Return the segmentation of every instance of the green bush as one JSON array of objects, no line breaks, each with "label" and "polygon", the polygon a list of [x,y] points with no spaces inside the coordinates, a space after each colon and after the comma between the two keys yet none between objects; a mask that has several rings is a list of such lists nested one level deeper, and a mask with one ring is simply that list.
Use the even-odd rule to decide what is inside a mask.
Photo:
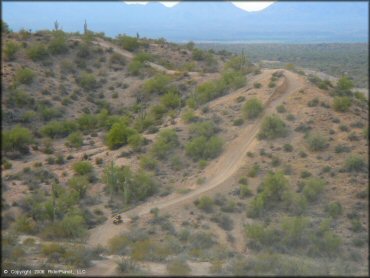
[{"label": "green bush", "polygon": [[[21,108],[26,107],[33,108],[35,103],[35,99],[29,94],[18,88],[14,90],[11,90],[11,93],[8,98],[8,103],[9,107],[14,107]],[[37,112],[31,111],[35,113]]]},{"label": "green bush", "polygon": [[221,153],[223,146],[223,141],[219,138],[215,136],[213,136],[208,139],[204,136],[200,136],[200,137],[193,138],[190,142],[186,144],[185,149],[186,150],[186,154],[196,161],[202,159],[206,160],[207,159],[212,159],[216,157]]},{"label": "green bush", "polygon": [[227,85],[226,86],[232,89],[237,89],[243,87],[246,83],[246,77],[240,71],[228,70],[224,72],[223,71],[222,78],[223,82]]},{"label": "green bush", "polygon": [[284,121],[280,119],[277,115],[273,114],[271,116],[267,116],[263,121],[261,125],[261,129],[259,133],[258,134],[258,138],[261,139],[275,139],[281,137],[286,137],[288,133],[288,129]]},{"label": "green bush", "polygon": [[161,159],[166,159],[174,149],[178,147],[179,141],[178,142],[178,137],[175,130],[173,129],[163,129],[158,135],[158,137],[152,147],[151,151],[156,158]]},{"label": "green bush", "polygon": [[250,188],[247,184],[240,184],[239,192],[239,196],[242,198],[248,197],[252,195],[252,192]]},{"label": "green bush", "polygon": [[335,90],[335,93],[340,96],[346,96],[351,95],[351,90],[354,86],[353,82],[347,77],[345,75],[338,80]]},{"label": "green bush", "polygon": [[249,170],[247,175],[249,176],[247,177],[256,177],[258,174],[260,170],[260,167],[256,162],[250,170]]},{"label": "green bush", "polygon": [[303,194],[307,199],[307,200],[312,202],[315,201],[319,198],[319,195],[323,192],[325,185],[325,181],[321,179],[315,178],[309,178],[304,182]]},{"label": "green bush", "polygon": [[217,80],[215,81],[209,81],[201,84],[195,89],[194,98],[196,104],[199,105],[207,103],[207,102],[216,98],[222,95],[226,92],[226,85],[224,81],[222,80]]},{"label": "green bush", "polygon": [[[134,129],[127,127],[127,125],[123,122],[116,122],[118,123],[114,123],[107,135],[106,140],[107,146],[111,149],[116,149],[128,143],[128,141],[129,137],[133,136],[138,133]],[[136,140],[130,139],[134,142]]]},{"label": "green bush", "polygon": [[201,198],[196,201],[195,202],[195,203],[198,208],[207,212],[211,212],[214,204],[213,200],[208,196],[202,196]]},{"label": "green bush", "polygon": [[31,69],[27,68],[22,68],[16,71],[14,79],[16,84],[30,84],[32,83],[35,76],[34,72]]},{"label": "green bush", "polygon": [[14,41],[9,41],[5,44],[4,51],[3,49],[4,56],[6,60],[11,61],[15,59],[15,56],[20,47],[18,43]]},{"label": "green bush", "polygon": [[217,128],[215,124],[211,121],[204,121],[202,122],[194,123],[190,125],[189,130],[190,134],[195,137],[203,136],[207,138],[209,138],[214,135],[217,131]]},{"label": "green bush", "polygon": [[59,30],[57,31],[53,31],[53,38],[50,42],[48,46],[48,49],[51,54],[63,54],[67,52],[68,50],[66,35],[63,31]]},{"label": "green bush", "polygon": [[79,84],[82,88],[86,90],[90,90],[96,88],[97,84],[97,83],[96,79],[94,75],[90,73],[82,72],[78,79]]},{"label": "green bush", "polygon": [[29,129],[16,125],[18,126],[16,126],[10,130],[4,130],[2,134],[2,149],[5,151],[18,151],[22,153],[27,153],[29,150],[28,146],[33,142],[33,137],[31,132]]},{"label": "green bush", "polygon": [[140,160],[140,165],[143,169],[150,170],[155,170],[157,166],[157,164],[156,160],[152,157],[148,155],[144,155],[146,156],[142,156]]},{"label": "green bush", "polygon": [[77,175],[86,175],[92,173],[93,169],[93,168],[92,164],[88,161],[79,161],[73,164],[73,169]]},{"label": "green bush", "polygon": [[338,216],[342,214],[342,205],[338,202],[331,202],[333,203],[329,203],[325,208],[326,212],[333,218],[337,218]]},{"label": "green bush", "polygon": [[41,127],[41,134],[48,137],[52,138],[65,137],[69,135],[71,133],[77,130],[77,124],[73,121],[52,121]]},{"label": "green bush", "polygon": [[96,129],[98,126],[98,118],[96,115],[88,114],[83,114],[76,120],[80,130],[86,130],[90,131]]},{"label": "green bush", "polygon": [[181,105],[181,98],[178,92],[173,90],[171,90],[161,97],[160,101],[163,106],[167,108],[174,109],[179,108]]},{"label": "green bush", "polygon": [[276,109],[278,113],[285,113],[287,111],[284,105],[280,104],[282,105],[277,106]]},{"label": "green bush", "polygon": [[19,216],[15,222],[14,224],[15,226],[15,230],[20,233],[32,234],[32,233],[36,232],[37,228],[37,224],[36,223],[32,218],[24,216]]},{"label": "green bush", "polygon": [[252,99],[247,100],[243,107],[243,112],[244,116],[248,119],[254,119],[258,117],[262,112],[263,110],[263,106],[261,102],[256,98],[252,98]]},{"label": "green bush", "polygon": [[167,270],[169,275],[178,276],[185,276],[190,275],[191,271],[191,269],[185,261],[178,259],[177,259],[170,261],[167,265]]},{"label": "green bush", "polygon": [[308,135],[306,139],[306,141],[311,151],[321,151],[327,148],[328,146],[328,142],[327,138],[322,135],[318,133],[313,133],[309,135]]},{"label": "green bush", "polygon": [[163,74],[159,74],[157,75],[151,79],[148,80],[144,83],[143,88],[144,93],[151,94],[162,94],[166,93],[169,88],[169,86],[171,79],[169,76]]},{"label": "green bush", "polygon": [[187,110],[186,108],[182,114],[182,119],[185,123],[189,123],[194,122],[197,120],[197,116],[195,114],[193,109],[189,108],[187,108]]},{"label": "green bush", "polygon": [[366,164],[364,160],[364,159],[357,155],[352,155],[346,159],[345,163],[345,167],[347,171],[352,172],[360,172],[366,169]]},{"label": "green bush", "polygon": [[83,144],[83,137],[81,133],[79,132],[73,132],[68,136],[67,141],[68,146],[76,148],[80,148]]},{"label": "green bush", "polygon": [[139,172],[135,173],[132,172],[129,167],[116,167],[113,163],[106,167],[104,171],[103,180],[106,185],[111,196],[112,199],[114,195],[122,196],[124,203],[127,204],[131,203],[133,201],[138,201],[145,200],[149,196],[155,193],[157,189],[157,184],[151,176],[145,172],[141,170]]},{"label": "green bush", "polygon": [[27,51],[27,53],[28,57],[34,61],[37,61],[45,59],[47,57],[48,53],[47,49],[42,44],[36,43],[35,42]]},{"label": "green bush", "polygon": [[338,96],[334,98],[333,103],[334,110],[338,112],[347,112],[349,109],[352,103],[351,99],[349,97],[345,96]]},{"label": "green bush", "polygon": [[143,69],[145,65],[141,62],[133,60],[128,66],[128,72],[131,76],[132,75],[136,76],[140,74],[142,67]]},{"label": "green bush", "polygon": [[130,37],[125,35],[123,36],[119,36],[117,39],[117,44],[123,48],[129,51],[134,51],[140,47],[140,44],[137,38],[133,37]]}]

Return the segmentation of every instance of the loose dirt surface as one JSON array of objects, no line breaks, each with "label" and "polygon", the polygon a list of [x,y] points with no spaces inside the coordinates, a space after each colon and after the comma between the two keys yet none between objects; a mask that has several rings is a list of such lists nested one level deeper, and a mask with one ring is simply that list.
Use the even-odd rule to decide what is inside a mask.
[{"label": "loose dirt surface", "polygon": [[[180,196],[177,194],[171,194],[167,196],[138,206],[122,214],[121,215],[125,224],[131,221],[129,217],[135,215],[141,217],[149,214],[151,209],[156,207],[161,211],[169,211],[176,207],[181,206],[192,201],[201,195],[217,187],[227,184],[227,180],[242,166],[244,157],[248,151],[253,150],[260,124],[264,117],[262,116],[251,124],[247,124],[237,137],[233,141],[229,143],[222,155],[215,161],[206,168],[204,176],[207,180],[203,185],[187,194]],[[287,71],[283,71],[285,80],[273,93],[266,102],[265,106],[264,115],[268,114],[274,111],[276,107],[288,96],[300,90],[304,86],[304,82],[303,78],[296,74]],[[127,230],[126,224],[118,225],[113,225],[111,218],[102,225],[90,230],[90,237],[88,241],[88,245],[93,246],[100,244],[104,246],[108,243],[109,239]],[[194,180],[188,183],[183,186],[189,188],[196,187]],[[280,93],[281,87],[287,88]],[[272,71],[266,71],[266,74],[274,72]]]}]

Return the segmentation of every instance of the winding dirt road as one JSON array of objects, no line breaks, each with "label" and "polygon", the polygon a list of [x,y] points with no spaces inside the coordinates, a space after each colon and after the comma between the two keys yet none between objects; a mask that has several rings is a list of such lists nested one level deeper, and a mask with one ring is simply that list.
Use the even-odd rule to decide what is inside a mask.
[{"label": "winding dirt road", "polygon": [[[129,216],[136,215],[140,217],[149,214],[151,209],[156,207],[162,212],[167,211],[193,201],[201,195],[211,190],[224,185],[228,185],[228,181],[242,165],[247,152],[253,149],[257,142],[256,136],[259,130],[260,124],[265,116],[275,111],[276,106],[280,104],[285,98],[303,88],[304,84],[304,79],[298,75],[288,71],[284,71],[284,80],[283,84],[276,88],[265,103],[265,109],[262,116],[258,119],[251,123],[247,124],[238,136],[230,142],[220,157],[206,168],[205,173],[206,182],[200,187],[185,195],[171,194],[165,197],[149,202],[147,202],[121,214],[124,224],[130,221]],[[91,246],[101,245],[105,246],[111,238],[127,230],[126,224],[114,225],[109,218],[105,223],[91,230],[90,231],[90,236],[87,243]]]}]

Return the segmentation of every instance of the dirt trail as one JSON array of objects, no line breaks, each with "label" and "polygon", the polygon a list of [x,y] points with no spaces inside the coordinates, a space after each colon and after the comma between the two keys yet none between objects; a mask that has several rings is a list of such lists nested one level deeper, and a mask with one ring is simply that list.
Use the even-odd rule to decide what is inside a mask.
[{"label": "dirt trail", "polygon": [[[281,86],[275,90],[275,91],[266,102],[267,106],[263,114],[260,118],[249,124],[242,130],[238,137],[231,141],[221,156],[207,167],[205,176],[206,180],[205,184],[187,194],[179,196],[175,194],[171,194],[167,196],[138,206],[122,214],[121,215],[125,223],[130,221],[129,216],[136,215],[140,217],[149,214],[151,209],[156,207],[162,211],[166,211],[183,205],[188,202],[192,201],[200,195],[222,185],[227,184],[227,180],[243,165],[243,160],[247,152],[253,148],[257,142],[256,136],[259,130],[260,124],[264,116],[274,112],[276,106],[282,102],[286,97],[302,88],[304,83],[303,78],[292,72],[284,71],[285,80]],[[126,225],[114,225],[110,218],[102,225],[95,228],[90,231],[91,232],[88,244],[95,247],[97,244],[106,245],[109,239],[127,229]]]}]

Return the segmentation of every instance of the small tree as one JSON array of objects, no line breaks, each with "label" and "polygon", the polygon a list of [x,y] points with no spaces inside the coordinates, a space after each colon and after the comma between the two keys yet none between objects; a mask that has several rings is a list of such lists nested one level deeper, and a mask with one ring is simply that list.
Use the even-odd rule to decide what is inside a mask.
[{"label": "small tree", "polygon": [[313,133],[308,136],[306,140],[309,146],[309,149],[312,151],[321,151],[327,148],[328,147],[328,143],[327,138],[322,135],[318,133]]}]

